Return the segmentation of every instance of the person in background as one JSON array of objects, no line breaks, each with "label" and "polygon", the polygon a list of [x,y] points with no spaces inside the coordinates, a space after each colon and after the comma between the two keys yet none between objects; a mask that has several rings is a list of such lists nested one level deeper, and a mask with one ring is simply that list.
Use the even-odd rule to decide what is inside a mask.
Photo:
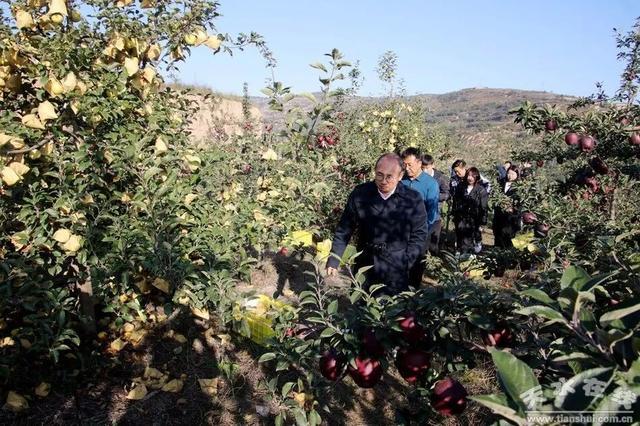
[{"label": "person in background", "polygon": [[[432,177],[422,170],[422,157],[420,152],[417,148],[411,147],[404,150],[400,155],[403,161],[405,168],[405,175],[401,182],[405,186],[418,192],[423,200],[427,214],[427,227],[430,236],[433,230],[440,219],[438,204],[439,196],[439,189],[438,182]],[[410,274],[410,284],[417,288],[422,281],[422,277],[425,269],[424,256],[421,256],[411,269]],[[430,246],[430,239],[428,243]]]},{"label": "person in background", "polygon": [[432,156],[426,153],[422,158],[422,170],[428,175],[434,178],[438,182],[439,190],[438,218],[429,229],[429,251],[436,256],[439,252],[439,248],[440,236],[442,228],[443,203],[450,198],[449,181],[446,175],[442,172],[434,168],[434,160]]},{"label": "person in background", "polygon": [[507,197],[495,206],[492,226],[495,240],[495,246],[501,248],[509,248],[513,247],[512,240],[521,227],[520,221],[519,202],[519,197],[517,193],[517,182],[519,178],[519,171],[517,167],[512,165],[507,171],[505,178],[498,181],[503,194]]},{"label": "person in background", "polygon": [[453,215],[456,231],[457,249],[463,253],[479,253],[482,248],[482,237],[480,227],[487,224],[488,204],[488,194],[485,188],[481,183],[479,169],[472,167],[467,170],[464,181],[460,182],[456,187],[456,191],[453,198]]},{"label": "person in background", "polygon": [[410,268],[423,256],[427,243],[427,214],[424,201],[419,193],[400,183],[403,176],[404,163],[401,157],[393,153],[386,153],[378,159],[375,166],[375,181],[357,185],[348,197],[347,203],[336,229],[326,269],[328,277],[335,275],[340,264],[340,260],[352,236],[357,232],[356,250],[363,252],[356,258],[355,271],[364,266],[374,265],[365,274],[365,289],[372,284],[385,284],[382,293],[393,295],[408,289]]},{"label": "person in background", "polygon": [[500,181],[505,179],[506,177],[507,171],[512,165],[511,161],[507,160],[508,161],[505,161],[503,165],[497,165],[498,176],[498,180]]},{"label": "person in background", "polygon": [[[456,187],[461,183],[465,182],[467,170],[467,165],[465,161],[461,159],[457,159],[452,165],[450,185],[450,193],[452,198],[456,191]],[[480,182],[484,187],[487,193],[490,194],[491,192],[491,185],[489,180],[480,175]]]}]

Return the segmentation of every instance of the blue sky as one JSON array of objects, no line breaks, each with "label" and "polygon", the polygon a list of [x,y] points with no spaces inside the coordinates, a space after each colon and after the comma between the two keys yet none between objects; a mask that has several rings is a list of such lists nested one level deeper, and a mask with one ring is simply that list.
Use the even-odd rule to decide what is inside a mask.
[{"label": "blue sky", "polygon": [[[542,90],[571,95],[593,94],[595,81],[603,81],[609,94],[615,91],[623,64],[617,60],[613,28],[629,31],[640,12],[640,0],[570,0],[521,1],[497,0],[427,1],[327,0],[323,1],[247,0],[222,0],[218,31],[233,33],[255,31],[263,35],[278,61],[275,79],[291,86],[296,92],[318,90],[317,73],[307,65],[322,58],[323,54],[337,46],[350,61],[359,60],[365,79],[361,95],[380,95],[385,91],[375,72],[378,59],[383,52],[390,50],[397,52],[399,77],[404,78],[407,93],[443,93],[470,87],[508,88]],[[254,48],[238,53],[232,58],[213,54],[205,47],[196,50],[181,70],[179,78],[183,82],[201,84],[227,93],[241,93],[243,82],[248,82],[251,94],[256,96],[270,74]]]},{"label": "blue sky", "polygon": [[[471,87],[508,88],[549,91],[562,94],[584,96],[593,94],[595,81],[603,82],[609,95],[617,89],[623,64],[617,60],[613,28],[628,32],[640,13],[640,0],[398,0],[394,2],[378,0],[221,0],[221,16],[217,22],[218,31],[232,34],[255,31],[263,35],[278,61],[275,77],[298,92],[318,90],[317,74],[307,64],[323,59],[323,54],[336,47],[352,62],[358,60],[365,79],[360,95],[379,96],[386,91],[374,72],[379,58],[386,50],[393,50],[399,56],[398,75],[404,80],[407,93],[444,93]],[[214,56],[207,47],[199,47],[181,67],[177,79],[183,82],[207,86],[222,92],[241,94],[243,82],[248,82],[251,95],[258,95],[270,73],[256,49],[250,48],[231,57],[219,54]]]}]

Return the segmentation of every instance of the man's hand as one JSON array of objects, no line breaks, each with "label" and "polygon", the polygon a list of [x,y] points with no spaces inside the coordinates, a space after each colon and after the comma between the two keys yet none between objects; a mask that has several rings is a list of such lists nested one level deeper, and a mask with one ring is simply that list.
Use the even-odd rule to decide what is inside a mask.
[{"label": "man's hand", "polygon": [[332,267],[328,267],[327,266],[326,271],[327,276],[335,276],[337,273],[337,269]]}]

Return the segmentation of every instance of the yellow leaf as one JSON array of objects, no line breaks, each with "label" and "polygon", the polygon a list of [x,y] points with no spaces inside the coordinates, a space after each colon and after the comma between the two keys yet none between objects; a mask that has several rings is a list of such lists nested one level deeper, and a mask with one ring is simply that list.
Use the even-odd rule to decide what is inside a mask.
[{"label": "yellow leaf", "polygon": [[332,242],[330,239],[325,239],[325,240],[317,244],[316,247],[317,252],[315,258],[320,262],[325,262],[329,259]]},{"label": "yellow leaf", "polygon": [[83,95],[86,93],[87,89],[87,84],[80,80],[78,82],[77,80],[76,88],[81,95]]},{"label": "yellow leaf", "polygon": [[73,253],[77,252],[81,247],[82,245],[82,239],[80,236],[72,234],[69,239],[68,241],[63,244],[62,243],[62,247],[65,251]]},{"label": "yellow leaf", "polygon": [[514,247],[518,250],[522,250],[526,249],[528,245],[534,241],[534,235],[533,231],[526,233],[517,235],[516,237],[511,240]]},{"label": "yellow leaf", "polygon": [[188,206],[199,196],[196,194],[187,194],[184,198],[184,204]]},{"label": "yellow leaf", "polygon": [[14,412],[18,412],[28,408],[29,406],[27,400],[21,395],[13,391],[9,391],[7,397],[6,402],[4,408],[8,409]]},{"label": "yellow leaf", "polygon": [[64,0],[51,0],[49,4],[49,8],[48,13],[52,16],[56,14],[58,14],[66,17],[68,14],[67,10],[66,1]]},{"label": "yellow leaf", "polygon": [[113,341],[112,341],[110,345],[110,349],[115,352],[119,352],[129,343],[119,338],[118,338]]},{"label": "yellow leaf", "polygon": [[179,379],[174,379],[166,383],[162,388],[162,390],[167,392],[176,393],[181,391],[184,385],[183,381]]},{"label": "yellow leaf", "polygon": [[134,57],[127,57],[124,61],[124,66],[128,76],[130,77],[134,75],[138,72],[139,68],[139,62],[138,58]]},{"label": "yellow leaf", "polygon": [[191,34],[186,34],[184,37],[184,42],[189,45],[195,45],[197,40],[197,37],[195,33],[189,33]]},{"label": "yellow leaf", "polygon": [[207,309],[201,309],[193,307],[192,306],[191,311],[196,317],[206,320],[210,320],[210,315]]},{"label": "yellow leaf", "polygon": [[51,385],[49,383],[43,382],[36,387],[34,392],[37,396],[45,398],[49,394],[51,389]]},{"label": "yellow leaf", "polygon": [[200,45],[206,41],[207,41],[209,36],[208,35],[206,32],[201,29],[199,29],[195,32],[196,40],[195,45]]},{"label": "yellow leaf", "polygon": [[152,83],[156,76],[156,70],[152,67],[148,66],[146,67],[145,67],[142,73],[142,78],[149,83]]},{"label": "yellow leaf", "polygon": [[116,6],[121,8],[129,5],[134,1],[132,0],[117,0],[116,2]]},{"label": "yellow leaf", "polygon": [[155,146],[155,150],[156,154],[162,154],[167,152],[168,148],[165,142],[161,136],[160,136],[156,139]]},{"label": "yellow leaf", "polygon": [[30,29],[35,27],[36,25],[31,14],[19,8],[16,12],[16,24],[19,30],[20,29],[26,28]]},{"label": "yellow leaf", "polygon": [[189,168],[192,172],[194,172],[198,169],[201,164],[201,159],[197,156],[188,154],[183,156],[183,159],[186,161]]},{"label": "yellow leaf", "polygon": [[147,279],[144,278],[134,283],[138,289],[139,289],[142,294],[148,294],[151,290],[151,288],[147,280]]},{"label": "yellow leaf", "polygon": [[301,245],[305,247],[312,246],[313,244],[313,233],[309,231],[303,230],[301,231],[293,231],[291,234],[291,243],[294,245]]},{"label": "yellow leaf", "polygon": [[70,238],[72,234],[71,233],[68,229],[62,228],[56,231],[53,236],[53,239],[60,243],[66,243]]},{"label": "yellow leaf", "polygon": [[155,61],[159,59],[160,58],[161,50],[159,45],[156,44],[152,44],[148,49],[146,53],[146,57],[151,61]]},{"label": "yellow leaf", "polygon": [[305,393],[301,393],[295,392],[293,393],[294,397],[295,398],[293,398],[298,405],[303,408],[305,404],[306,398],[306,397]]},{"label": "yellow leaf", "polygon": [[61,94],[64,93],[64,87],[60,82],[55,76],[49,76],[49,77],[46,84],[45,85],[45,89],[52,97],[56,97]]},{"label": "yellow leaf", "polygon": [[94,203],[94,200],[91,194],[86,194],[80,199],[81,203],[85,205],[89,205]]},{"label": "yellow leaf", "polygon": [[0,172],[0,178],[1,176],[3,182],[8,186],[12,186],[20,180],[20,178],[18,174],[12,169],[8,167],[4,167]]},{"label": "yellow leaf", "polygon": [[184,335],[177,333],[175,335],[174,333],[173,339],[179,343],[182,344],[186,343],[188,341],[186,337]]},{"label": "yellow leaf", "polygon": [[212,378],[210,379],[198,379],[198,382],[203,392],[211,396],[215,396],[218,392],[218,390],[219,378]]},{"label": "yellow leaf", "polygon": [[218,50],[219,49],[221,44],[221,40],[216,36],[209,36],[204,43],[206,46],[214,50]]},{"label": "yellow leaf", "polygon": [[265,160],[278,160],[278,156],[276,152],[271,148],[268,149],[268,150],[263,153],[261,158]]},{"label": "yellow leaf", "polygon": [[29,128],[44,130],[45,128],[43,124],[39,118],[34,114],[28,114],[22,117],[22,124]]},{"label": "yellow leaf", "polygon": [[152,281],[152,285],[166,294],[170,294],[170,285],[168,281],[164,279],[160,278],[155,278],[153,282]]},{"label": "yellow leaf", "polygon": [[135,345],[139,344],[145,337],[147,333],[145,330],[136,330],[129,332],[125,333],[124,337],[130,342],[134,344]]},{"label": "yellow leaf", "polygon": [[[135,330],[135,326],[131,323],[126,323],[123,325],[123,329],[125,333],[127,332],[131,332]],[[127,300],[125,297],[125,301]]]},{"label": "yellow leaf", "polygon": [[64,89],[65,93],[73,92],[72,91],[76,89],[77,83],[77,79],[74,73],[73,72],[69,72],[62,81],[62,85]]},{"label": "yellow leaf", "polygon": [[156,0],[142,0],[141,3],[141,8],[151,8],[156,6]]},{"label": "yellow leaf", "polygon": [[18,162],[12,162],[9,164],[9,168],[11,168],[17,175],[21,177],[25,175],[30,169],[29,167],[22,163]]},{"label": "yellow leaf", "polygon": [[129,392],[126,398],[130,400],[140,400],[144,398],[147,394],[148,392],[146,386],[143,384],[136,384],[133,389]]},{"label": "yellow leaf", "polygon": [[1,340],[0,341],[0,348],[5,347],[13,346],[15,345],[15,341],[10,337],[6,337]]},{"label": "yellow leaf", "polygon": [[38,109],[38,115],[41,121],[44,122],[47,120],[56,119],[58,118],[58,114],[57,114],[53,105],[48,100],[39,104]]},{"label": "yellow leaf", "polygon": [[164,375],[161,371],[155,368],[151,367],[146,367],[144,372],[143,375],[144,378],[159,379],[163,377]]}]

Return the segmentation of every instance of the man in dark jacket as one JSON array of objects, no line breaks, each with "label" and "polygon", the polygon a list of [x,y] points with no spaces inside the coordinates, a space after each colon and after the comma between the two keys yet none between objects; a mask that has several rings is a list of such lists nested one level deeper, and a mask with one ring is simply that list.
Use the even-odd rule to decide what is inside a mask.
[{"label": "man in dark jacket", "polygon": [[356,259],[355,269],[365,266],[374,265],[365,274],[367,285],[382,283],[386,285],[384,292],[388,294],[396,294],[407,289],[409,284],[409,270],[425,251],[427,240],[427,216],[424,201],[419,193],[399,183],[403,176],[403,161],[398,155],[389,153],[379,157],[375,167],[375,181],[358,185],[351,193],[335,233],[331,250],[331,255],[327,263],[327,275],[334,275],[339,265],[339,260],[353,234],[357,231],[357,249],[363,253]]}]

